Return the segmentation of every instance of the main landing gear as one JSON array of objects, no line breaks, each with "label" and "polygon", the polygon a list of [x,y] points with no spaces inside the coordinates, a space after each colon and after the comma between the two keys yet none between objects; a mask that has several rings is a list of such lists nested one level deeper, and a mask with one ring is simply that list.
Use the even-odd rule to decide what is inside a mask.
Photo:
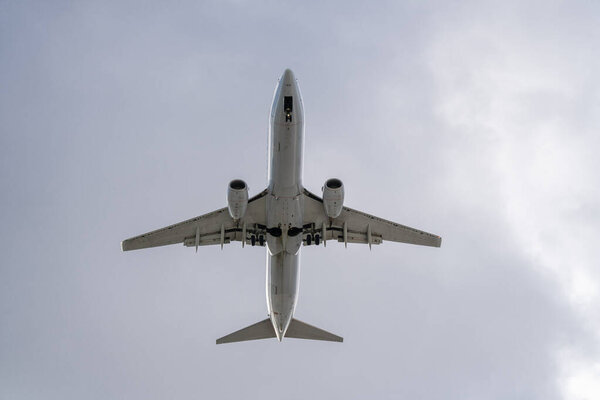
[{"label": "main landing gear", "polygon": [[318,246],[320,243],[320,235],[318,234],[313,234],[315,235],[309,234],[308,234],[306,238],[306,245],[308,246],[312,244],[314,237],[314,244]]},{"label": "main landing gear", "polygon": [[[264,246],[265,244],[265,240],[263,235],[258,235],[258,243],[260,246]],[[254,246],[256,245],[257,239],[256,235],[251,235],[251,245]]]}]

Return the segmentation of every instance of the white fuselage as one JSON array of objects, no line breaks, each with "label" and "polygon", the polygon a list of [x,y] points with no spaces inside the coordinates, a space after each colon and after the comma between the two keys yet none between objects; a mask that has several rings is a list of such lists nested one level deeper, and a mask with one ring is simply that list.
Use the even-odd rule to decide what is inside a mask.
[{"label": "white fuselage", "polygon": [[266,290],[268,312],[279,340],[283,338],[293,316],[297,301],[299,284],[300,252],[302,241],[303,213],[302,186],[304,132],[304,116],[302,100],[297,82],[292,71],[288,69],[283,74],[275,91],[270,117],[269,136],[269,147],[268,192],[266,204],[267,226],[267,257]]}]

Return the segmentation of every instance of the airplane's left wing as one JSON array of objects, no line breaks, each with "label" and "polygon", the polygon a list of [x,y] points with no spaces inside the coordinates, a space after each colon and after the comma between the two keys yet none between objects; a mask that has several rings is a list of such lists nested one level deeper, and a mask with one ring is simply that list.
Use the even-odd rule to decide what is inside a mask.
[{"label": "airplane's left wing", "polygon": [[252,237],[253,235],[257,243],[259,235],[265,235],[266,223],[266,210],[265,197],[267,192],[266,190],[248,200],[248,205],[243,220],[234,220],[230,215],[227,207],[172,225],[125,240],[121,243],[122,250],[126,251],[182,243],[186,246],[195,247],[207,245],[221,245],[236,241],[243,241],[244,244],[253,242]]},{"label": "airplane's left wing", "polygon": [[371,245],[381,244],[384,240],[425,246],[440,247],[442,240],[440,236],[371,215],[345,206],[337,218],[328,218],[323,209],[323,199],[304,189],[304,203],[305,210],[304,217],[305,221],[304,234],[313,236],[318,234],[324,242],[331,239],[345,243],[359,243]]}]

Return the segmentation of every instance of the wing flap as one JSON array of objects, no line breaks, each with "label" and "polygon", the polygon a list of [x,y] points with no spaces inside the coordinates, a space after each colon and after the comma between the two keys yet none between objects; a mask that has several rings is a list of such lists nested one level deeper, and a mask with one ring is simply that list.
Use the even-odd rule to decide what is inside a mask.
[{"label": "wing flap", "polygon": [[[347,234],[346,241],[344,238],[343,233],[336,235],[337,241],[342,243],[346,242],[346,243],[369,244],[367,232],[362,232],[348,231]],[[371,240],[371,244],[376,245],[381,244],[383,240],[381,236],[377,235],[372,235]]]},{"label": "wing flap", "polygon": [[343,223],[345,222],[349,231],[358,231],[366,232],[369,228],[384,240],[419,245],[437,247],[441,247],[441,237],[433,234],[410,227],[374,216],[344,206],[341,215],[333,222]]}]

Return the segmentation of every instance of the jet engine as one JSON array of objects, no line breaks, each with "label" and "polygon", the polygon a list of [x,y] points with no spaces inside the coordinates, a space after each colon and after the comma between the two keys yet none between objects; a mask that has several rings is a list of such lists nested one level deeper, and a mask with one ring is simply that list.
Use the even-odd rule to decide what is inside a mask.
[{"label": "jet engine", "polygon": [[237,179],[231,181],[228,186],[227,196],[228,208],[230,214],[233,219],[237,220],[243,217],[245,213],[247,207],[248,201],[248,188],[246,184],[243,180]]},{"label": "jet engine", "polygon": [[344,198],[344,189],[342,181],[336,178],[331,178],[333,179],[328,179],[322,189],[323,193],[323,203],[326,215],[331,218],[337,218],[340,214],[342,210]]}]

